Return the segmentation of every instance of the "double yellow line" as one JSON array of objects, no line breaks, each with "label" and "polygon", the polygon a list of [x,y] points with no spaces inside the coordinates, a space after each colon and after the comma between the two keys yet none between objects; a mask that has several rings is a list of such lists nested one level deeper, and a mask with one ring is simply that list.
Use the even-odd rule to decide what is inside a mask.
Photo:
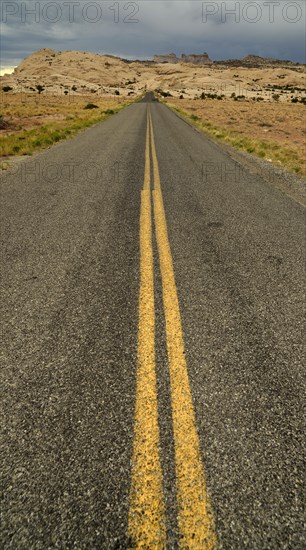
[{"label": "double yellow line", "polygon": [[180,537],[180,547],[186,549],[216,548],[217,542],[213,517],[206,486],[185,355],[182,326],[177,292],[162,195],[151,113],[147,108],[147,121],[144,185],[141,195],[140,230],[140,283],[138,339],[138,361],[133,458],[129,516],[129,536],[136,548],[159,549],[166,548],[165,506],[163,492],[163,481],[160,457],[160,444],[158,420],[158,406],[155,359],[155,318],[152,231],[152,216],[150,179],[150,147],[151,145],[154,182],[153,196],[155,228],[161,273],[168,359],[169,364],[172,412],[175,453],[176,484]]}]

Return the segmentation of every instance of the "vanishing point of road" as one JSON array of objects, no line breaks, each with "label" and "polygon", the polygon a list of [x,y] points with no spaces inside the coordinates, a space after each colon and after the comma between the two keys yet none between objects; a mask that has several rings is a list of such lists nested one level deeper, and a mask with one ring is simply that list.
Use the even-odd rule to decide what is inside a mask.
[{"label": "vanishing point of road", "polygon": [[2,415],[1,460],[2,476],[1,549],[215,549],[305,549],[303,482],[304,411],[303,344],[304,208],[249,166],[241,166],[224,147],[217,145],[147,93],[144,99],[70,140],[19,163],[1,179],[2,298],[1,405]]}]

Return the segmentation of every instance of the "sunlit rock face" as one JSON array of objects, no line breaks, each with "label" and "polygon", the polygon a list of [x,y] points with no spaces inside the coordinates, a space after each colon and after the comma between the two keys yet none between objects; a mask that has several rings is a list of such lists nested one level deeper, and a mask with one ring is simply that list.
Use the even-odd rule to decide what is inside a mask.
[{"label": "sunlit rock face", "polygon": [[162,55],[155,55],[153,59],[156,63],[181,63],[179,62],[188,63],[199,65],[204,65],[213,63],[206,52],[202,54],[190,54],[186,55],[184,54],[180,57],[178,57],[173,53]]}]

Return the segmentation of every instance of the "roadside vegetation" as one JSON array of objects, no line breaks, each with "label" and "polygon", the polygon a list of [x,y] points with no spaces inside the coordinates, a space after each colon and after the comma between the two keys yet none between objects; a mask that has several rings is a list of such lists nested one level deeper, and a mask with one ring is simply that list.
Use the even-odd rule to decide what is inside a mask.
[{"label": "roadside vegetation", "polygon": [[83,96],[70,98],[65,96],[49,96],[26,94],[6,94],[2,99],[2,111],[0,115],[0,153],[2,170],[9,167],[7,160],[13,156],[31,155],[35,152],[51,146],[53,144],[73,136],[80,131],[108,118],[132,102],[122,99],[118,100],[114,98],[95,98],[95,104],[91,103],[88,98]]},{"label": "roadside vegetation", "polygon": [[[283,105],[278,109],[274,102],[262,109],[254,110],[254,106],[251,102],[235,103],[226,100],[219,109],[216,103],[208,100],[201,102],[197,100],[175,100],[164,100],[166,104],[198,128],[207,133],[215,139],[241,150],[255,155],[296,174],[306,179],[306,168],[305,129],[303,123],[306,108],[302,105]],[[228,104],[228,109],[224,106]]]}]

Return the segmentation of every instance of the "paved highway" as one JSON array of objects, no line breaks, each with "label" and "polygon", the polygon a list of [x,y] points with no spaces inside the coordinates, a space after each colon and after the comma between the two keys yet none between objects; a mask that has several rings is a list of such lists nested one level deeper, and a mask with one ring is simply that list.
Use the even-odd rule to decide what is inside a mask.
[{"label": "paved highway", "polygon": [[305,549],[303,482],[304,422],[303,334],[305,209],[250,168],[240,166],[226,150],[195,130],[149,94],[143,100],[72,139],[19,163],[1,178],[2,331],[1,372],[2,415],[1,460],[2,468],[1,547],[7,549],[122,549],[129,548]]}]

